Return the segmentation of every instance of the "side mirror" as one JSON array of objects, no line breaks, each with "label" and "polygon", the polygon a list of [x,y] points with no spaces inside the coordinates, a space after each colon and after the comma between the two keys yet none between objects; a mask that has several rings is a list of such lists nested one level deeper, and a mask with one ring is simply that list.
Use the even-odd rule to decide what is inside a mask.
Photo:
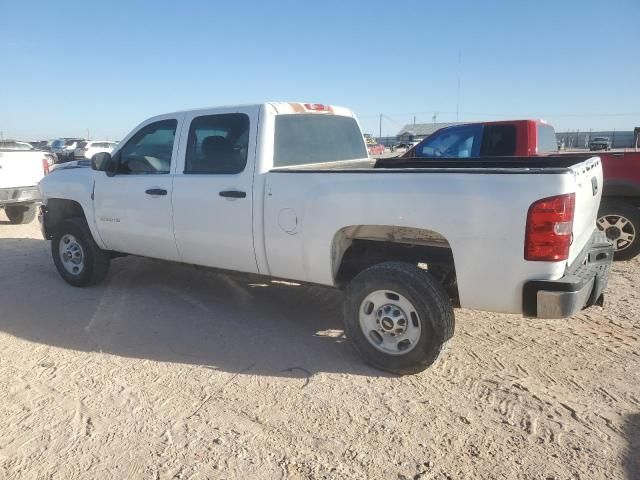
[{"label": "side mirror", "polygon": [[107,175],[112,176],[115,174],[115,164],[114,160],[108,152],[100,152],[93,156],[91,160],[91,169],[98,171],[103,171],[107,173]]}]

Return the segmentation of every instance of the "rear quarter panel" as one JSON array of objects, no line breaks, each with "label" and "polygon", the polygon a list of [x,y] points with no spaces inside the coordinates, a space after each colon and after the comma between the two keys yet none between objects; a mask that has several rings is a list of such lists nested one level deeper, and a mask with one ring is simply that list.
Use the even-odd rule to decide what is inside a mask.
[{"label": "rear quarter panel", "polygon": [[447,239],[452,249],[457,275],[462,307],[517,314],[522,311],[522,286],[529,279],[557,279],[563,275],[567,262],[528,262],[524,260],[524,237],[527,212],[531,203],[541,198],[571,192],[575,189],[573,174],[491,174],[437,173],[378,170],[374,173],[271,172],[266,175],[264,209],[264,238],[268,269],[271,275],[328,285],[334,285],[331,254],[335,234],[345,227],[356,225],[383,225],[419,228],[435,231]]}]

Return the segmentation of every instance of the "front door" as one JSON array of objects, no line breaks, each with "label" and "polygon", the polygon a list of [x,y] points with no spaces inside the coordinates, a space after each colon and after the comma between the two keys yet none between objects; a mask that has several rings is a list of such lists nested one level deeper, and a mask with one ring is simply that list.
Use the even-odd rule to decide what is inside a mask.
[{"label": "front door", "polygon": [[108,176],[102,172],[97,172],[94,193],[95,217],[99,234],[107,248],[114,251],[170,260],[180,260],[173,233],[171,197],[173,185],[172,161],[176,156],[178,146],[177,137],[179,118],[166,118],[145,124],[125,142],[124,146],[113,154],[118,166],[114,176]]},{"label": "front door", "polygon": [[180,149],[178,167],[174,181],[173,200],[175,236],[179,251],[184,262],[225,269],[249,272],[258,272],[253,247],[252,210],[253,196],[252,185],[257,133],[258,106],[230,110],[218,109],[213,111],[189,113],[185,118],[184,141]]}]

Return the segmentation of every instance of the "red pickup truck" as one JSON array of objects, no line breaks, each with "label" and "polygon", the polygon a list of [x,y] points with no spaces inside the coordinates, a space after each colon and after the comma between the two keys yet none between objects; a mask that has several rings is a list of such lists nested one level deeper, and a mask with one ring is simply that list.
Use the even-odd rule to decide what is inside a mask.
[{"label": "red pickup truck", "polygon": [[[516,120],[462,124],[443,128],[428,137],[398,158],[381,160],[378,162],[388,163],[405,159],[445,159],[484,157],[521,157],[542,156],[559,153],[555,132],[552,126],[540,120]],[[604,175],[603,197],[597,222],[598,227],[604,231],[615,247],[615,259],[620,260],[631,259],[640,253],[640,151],[636,150],[599,152],[597,154],[602,160]],[[638,137],[634,143],[638,146]]]}]

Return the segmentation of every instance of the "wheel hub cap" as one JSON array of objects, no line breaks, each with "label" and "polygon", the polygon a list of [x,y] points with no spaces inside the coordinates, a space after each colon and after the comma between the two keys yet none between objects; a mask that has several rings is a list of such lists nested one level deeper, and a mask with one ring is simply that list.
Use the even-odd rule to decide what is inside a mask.
[{"label": "wheel hub cap", "polygon": [[82,247],[75,237],[70,234],[66,234],[61,239],[59,246],[59,254],[63,267],[70,273],[74,275],[78,275],[84,270],[84,255]]},{"label": "wheel hub cap", "polygon": [[406,297],[396,292],[388,290],[378,290],[367,295],[361,304],[359,318],[360,326],[365,337],[373,347],[384,353],[392,355],[401,355],[407,353],[415,348],[421,335],[421,323],[415,307]]},{"label": "wheel hub cap", "polygon": [[376,315],[380,333],[392,336],[401,335],[405,333],[407,328],[407,321],[406,316],[402,310],[397,305],[389,304],[385,304],[378,309]]}]

